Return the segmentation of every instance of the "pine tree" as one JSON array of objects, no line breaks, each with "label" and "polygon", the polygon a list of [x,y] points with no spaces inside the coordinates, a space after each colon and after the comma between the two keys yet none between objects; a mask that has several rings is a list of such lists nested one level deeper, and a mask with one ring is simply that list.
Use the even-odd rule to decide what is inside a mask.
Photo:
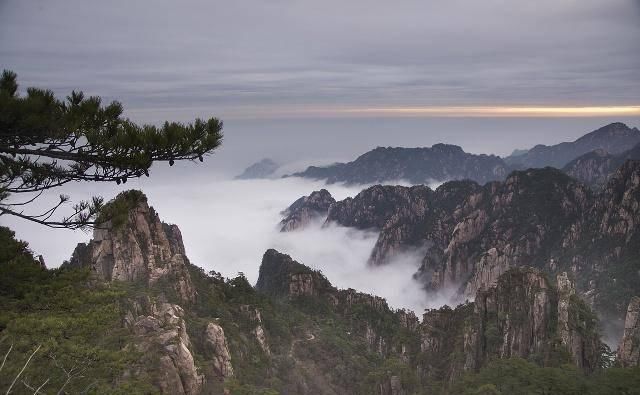
[{"label": "pine tree", "polygon": [[165,161],[171,165],[180,160],[203,161],[204,157],[213,152],[222,142],[222,122],[214,117],[206,121],[197,119],[192,123],[165,122],[161,127],[137,124],[123,117],[123,106],[117,101],[103,106],[100,97],[85,97],[83,93],[74,91],[64,100],[58,100],[50,90],[28,88],[24,97],[18,94],[17,74],[5,69],[0,79],[0,215],[12,215],[47,226],[76,229],[97,225],[95,218],[103,203],[103,198],[97,197],[75,204],[71,213],[61,218],[55,215],[58,209],[70,200],[68,196],[62,194],[58,203],[42,213],[27,213],[29,206],[47,190],[57,188],[73,181],[126,183],[128,179],[149,175],[149,169],[154,162]]}]

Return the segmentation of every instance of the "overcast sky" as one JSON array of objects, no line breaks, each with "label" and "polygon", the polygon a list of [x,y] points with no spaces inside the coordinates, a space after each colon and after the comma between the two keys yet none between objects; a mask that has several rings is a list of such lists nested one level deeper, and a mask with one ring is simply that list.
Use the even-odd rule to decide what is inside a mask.
[{"label": "overcast sky", "polygon": [[337,108],[494,105],[591,106],[640,105],[640,0],[547,0],[523,2],[502,1],[366,0],[235,0],[231,1],[211,0],[172,1],[166,0],[0,0],[0,65],[18,72],[23,84],[50,87],[63,94],[74,88],[123,101],[131,117],[153,122],[167,118],[189,119],[214,113],[226,119],[271,116],[292,116],[305,111],[318,111],[324,116]]}]

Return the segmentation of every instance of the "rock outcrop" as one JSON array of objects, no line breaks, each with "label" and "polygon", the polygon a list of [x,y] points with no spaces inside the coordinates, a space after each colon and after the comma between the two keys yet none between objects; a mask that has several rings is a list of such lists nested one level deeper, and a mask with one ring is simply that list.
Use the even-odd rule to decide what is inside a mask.
[{"label": "rock outcrop", "polygon": [[617,361],[624,367],[640,365],[640,297],[633,297],[628,306],[624,328],[624,333],[618,348],[617,355]]},{"label": "rock outcrop", "polygon": [[163,282],[167,283],[184,303],[194,302],[196,295],[187,268],[187,260],[181,234],[177,226],[163,223],[153,208],[148,205],[146,197],[140,191],[128,191],[122,193],[104,209],[106,213],[113,212],[114,218],[94,230],[93,238],[88,244],[80,243],[76,248],[68,265],[90,267],[96,278],[101,281],[115,281],[140,282],[150,286]]},{"label": "rock outcrop", "polygon": [[249,321],[253,323],[255,326],[252,332],[255,338],[263,352],[267,355],[271,355],[270,348],[266,336],[265,331],[263,326],[262,315],[259,309],[248,305],[240,306],[241,311]]},{"label": "rock outcrop", "polygon": [[[538,270],[522,268],[508,271],[500,277],[495,287],[479,291],[474,302],[475,307],[474,311],[476,326],[467,334],[471,333],[469,344],[474,346],[470,350],[475,356],[471,368],[476,369],[480,367],[493,355],[498,355],[502,358],[515,356],[525,358],[536,356],[543,359],[548,357],[554,346],[554,336],[558,335],[561,343],[571,355],[575,364],[586,372],[590,372],[598,368],[600,343],[596,319],[583,302],[575,297],[575,290],[566,273],[559,274],[556,287]],[[557,322],[557,328],[550,327],[553,322]]]},{"label": "rock outcrop", "polygon": [[233,376],[233,368],[231,362],[231,356],[228,347],[227,342],[223,328],[218,324],[214,322],[209,322],[204,332],[205,355],[207,358],[213,361],[213,367],[216,373],[222,380]]},{"label": "rock outcrop", "polygon": [[[353,289],[339,289],[333,286],[322,273],[313,270],[295,261],[288,255],[280,253],[276,250],[270,249],[265,252],[260,269],[256,288],[259,292],[278,298],[284,298],[295,301],[301,298],[316,298],[329,306],[337,313],[344,316],[351,316],[354,311],[372,311],[372,317],[383,316],[392,321],[394,326],[413,332],[417,331],[419,321],[413,312],[405,310],[395,310],[390,309],[385,299],[377,296],[359,292]],[[393,346],[390,341],[381,334],[381,326],[389,324],[377,320],[369,321],[365,319],[352,321],[352,330],[359,335],[371,350],[385,356],[392,350]],[[403,345],[398,345],[397,349],[401,349]]]},{"label": "rock outcrop", "polygon": [[329,183],[344,182],[350,184],[369,184],[390,181],[406,180],[414,184],[420,184],[436,181],[469,179],[482,183],[490,181],[503,179],[507,173],[507,166],[501,158],[493,155],[477,155],[464,152],[459,146],[444,144],[436,144],[429,148],[423,148],[379,147],[362,155],[352,162],[335,164],[325,167],[318,167],[312,166],[301,172],[292,175],[315,179],[325,179]]},{"label": "rock outcrop", "polygon": [[619,154],[611,154],[603,150],[596,150],[581,156],[568,163],[563,169],[564,172],[582,182],[597,189],[602,188],[607,182],[613,173],[628,160],[640,160],[640,144],[629,150]]},{"label": "rock outcrop", "polygon": [[[566,352],[570,355],[574,364],[586,372],[594,371],[599,363],[600,342],[596,319],[584,302],[577,298],[573,285],[566,273],[560,274],[555,285],[540,271],[530,268],[509,269],[499,277],[493,286],[480,289],[475,297],[475,301],[452,309],[447,307],[426,311],[421,326],[421,351],[424,371],[427,377],[434,372],[443,372],[446,379],[453,380],[468,370],[476,371],[484,366],[492,359],[517,357],[536,360],[543,364],[549,363],[549,359]],[[450,358],[451,353],[458,357]]]},{"label": "rock outcrop", "polygon": [[301,229],[305,227],[315,220],[320,220],[326,218],[330,206],[336,201],[326,189],[312,192],[309,196],[302,197],[295,201],[292,205],[281,213],[285,217],[280,223],[280,227],[282,232],[292,231],[297,229]]},{"label": "rock outcrop", "polygon": [[132,302],[124,318],[125,326],[131,330],[136,336],[134,347],[143,357],[146,372],[152,371],[153,382],[162,393],[169,394],[198,394],[202,388],[205,379],[203,375],[199,373],[195,363],[184,317],[184,310],[178,305],[161,300],[154,300],[148,297],[144,297]]}]

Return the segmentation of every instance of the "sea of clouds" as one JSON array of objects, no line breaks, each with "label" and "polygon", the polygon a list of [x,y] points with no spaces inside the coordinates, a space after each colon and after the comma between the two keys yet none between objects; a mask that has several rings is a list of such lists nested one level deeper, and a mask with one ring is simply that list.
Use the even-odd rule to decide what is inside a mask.
[{"label": "sea of clouds", "polygon": [[[256,283],[262,256],[267,249],[273,248],[312,268],[320,270],[338,288],[350,288],[384,297],[392,307],[413,309],[418,315],[425,308],[437,307],[451,302],[448,294],[427,295],[418,281],[413,278],[422,257],[419,252],[409,252],[398,256],[389,264],[377,267],[368,266],[367,261],[378,235],[376,231],[364,231],[332,225],[323,227],[323,221],[319,221],[302,230],[284,233],[279,232],[278,222],[282,219],[281,212],[297,199],[324,187],[338,200],[358,194],[365,186],[326,185],[322,182],[298,178],[282,178],[255,180],[234,180],[227,177],[192,177],[184,176],[152,182],[145,179],[131,181],[115,190],[112,185],[97,185],[90,190],[86,190],[86,184],[65,191],[76,201],[97,194],[110,199],[123,189],[142,189],[148,197],[149,204],[155,208],[163,221],[177,224],[182,232],[187,255],[192,262],[208,271],[213,269],[226,277],[233,277],[242,271],[251,283]],[[16,231],[18,237],[29,242],[35,253],[43,255],[49,267],[56,267],[69,258],[76,244],[90,240],[90,232],[51,229],[11,218],[3,218],[3,223]],[[57,198],[51,194],[38,204],[46,208],[46,201],[53,202]]]}]

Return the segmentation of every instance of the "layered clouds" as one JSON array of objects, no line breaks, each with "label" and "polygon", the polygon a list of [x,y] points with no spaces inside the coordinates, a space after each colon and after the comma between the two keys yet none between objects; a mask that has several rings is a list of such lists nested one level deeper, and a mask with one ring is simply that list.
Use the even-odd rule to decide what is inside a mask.
[{"label": "layered clouds", "polygon": [[214,113],[226,119],[310,116],[335,116],[336,110],[375,107],[494,105],[576,106],[591,105],[637,105],[640,92],[639,2],[626,0],[580,0],[507,3],[503,1],[439,1],[403,0],[398,2],[362,0],[343,1],[243,0],[230,2],[197,0],[186,3],[170,1],[7,0],[0,3],[0,65],[15,70],[25,84],[49,86],[64,94],[79,87],[92,93],[122,100],[134,119],[156,122],[166,119],[189,119]]}]

